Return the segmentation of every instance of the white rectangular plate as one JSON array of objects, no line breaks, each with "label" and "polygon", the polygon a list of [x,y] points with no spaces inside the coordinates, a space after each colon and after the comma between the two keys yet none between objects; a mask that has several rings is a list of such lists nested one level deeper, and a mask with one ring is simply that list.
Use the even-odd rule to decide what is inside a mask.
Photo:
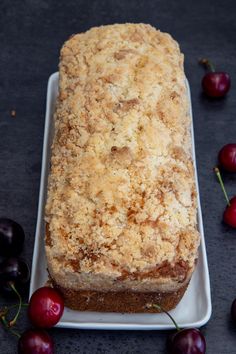
[{"label": "white rectangular plate", "polygon": [[[58,73],[54,73],[50,77],[48,82],[46,114],[43,151],[41,178],[37,222],[30,288],[30,296],[38,288],[44,285],[48,279],[46,267],[46,263],[44,247],[44,232],[45,228],[44,221],[44,208],[46,196],[47,184],[47,177],[49,172],[50,156],[50,149],[53,133],[53,116],[56,100],[58,93]],[[201,243],[199,253],[199,258],[197,266],[188,288],[182,300],[176,308],[170,312],[177,322],[180,327],[199,327],[205,324],[209,319],[211,315],[211,305],[210,286],[205,243],[199,194],[198,188],[197,173],[196,178],[198,201],[198,228],[201,235]],[[145,314],[141,313],[135,314],[109,313],[87,312],[74,311],[66,308],[63,316],[57,326],[62,327],[86,329],[149,330],[174,329],[174,327],[169,318],[164,314]],[[192,134],[193,156],[196,173],[195,153],[193,127],[192,125]],[[190,106],[190,112],[192,117],[190,92],[188,82],[186,81],[188,91]]]}]

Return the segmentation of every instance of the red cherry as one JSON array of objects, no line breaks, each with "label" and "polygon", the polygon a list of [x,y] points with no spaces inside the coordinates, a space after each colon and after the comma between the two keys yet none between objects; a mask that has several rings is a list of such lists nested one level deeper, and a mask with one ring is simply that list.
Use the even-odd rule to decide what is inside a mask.
[{"label": "red cherry", "polygon": [[236,228],[236,196],[230,200],[230,205],[227,205],[227,206],[224,212],[223,217],[223,221],[228,225],[234,228]]},{"label": "red cherry", "polygon": [[18,344],[18,354],[53,354],[54,352],[53,348],[54,346],[52,338],[47,334],[47,332],[37,329],[30,329],[26,331],[25,331],[20,338]]},{"label": "red cherry", "polygon": [[29,283],[30,273],[29,268],[27,263],[23,260],[17,257],[6,258],[1,264],[0,262],[0,288],[2,292],[6,295],[15,294],[10,284],[13,283],[19,291],[21,293],[25,290],[27,289],[28,281]]},{"label": "red cherry", "polygon": [[198,329],[192,328],[180,329],[178,325],[170,313],[165,310],[160,306],[156,304],[146,304],[147,308],[155,308],[164,313],[169,317],[175,326],[177,331],[167,339],[167,350],[169,354],[205,354],[206,350],[206,342],[204,337],[202,333]]},{"label": "red cherry", "polygon": [[224,146],[223,147],[220,151],[218,157],[219,162],[221,167],[222,167],[227,171],[232,172],[236,172],[236,144],[235,144],[231,143],[233,144],[228,144]]},{"label": "red cherry", "polygon": [[235,323],[236,321],[236,300],[235,298],[231,306],[231,317]]},{"label": "red cherry", "polygon": [[188,328],[176,332],[171,338],[169,341],[168,346],[168,352],[171,354],[205,354],[206,350],[206,343],[205,339],[203,335],[198,329],[192,328]]},{"label": "red cherry", "polygon": [[205,74],[205,75],[202,80],[202,86],[203,90],[207,96],[212,97],[222,97],[226,95],[230,88],[230,77],[228,73],[222,72],[212,72]]},{"label": "red cherry", "polygon": [[64,302],[60,294],[55,289],[48,287],[43,287],[36,290],[32,296],[29,302],[28,313],[29,318],[33,325],[40,328],[49,328],[55,325],[60,319],[63,313],[64,309]]},{"label": "red cherry", "polygon": [[25,331],[20,338],[18,342],[18,354],[53,354],[54,352],[54,344],[52,338],[48,335],[46,331],[36,329],[30,330],[32,329]]},{"label": "red cherry", "polygon": [[25,238],[25,234],[23,229],[19,224],[12,220],[7,218],[0,218],[0,255],[5,257],[8,256],[15,256],[20,254],[23,248]]},{"label": "red cherry", "polygon": [[227,204],[227,206],[224,212],[223,217],[223,221],[230,226],[234,228],[236,228],[236,196],[234,197],[230,200],[229,199],[226,191],[224,185],[219,168],[215,166],[214,170],[220,183],[221,187],[225,197]]},{"label": "red cherry", "polygon": [[200,63],[207,67],[210,71],[211,72],[206,73],[203,78],[202,81],[202,86],[203,90],[207,96],[216,98],[218,97],[222,97],[226,95],[230,88],[231,82],[229,74],[225,72],[216,72],[214,67],[211,62],[207,59],[202,59],[201,58]]}]

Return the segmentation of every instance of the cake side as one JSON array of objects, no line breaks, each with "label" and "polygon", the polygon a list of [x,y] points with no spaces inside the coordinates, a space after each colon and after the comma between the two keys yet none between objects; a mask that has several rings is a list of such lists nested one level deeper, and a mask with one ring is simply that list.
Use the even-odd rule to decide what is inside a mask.
[{"label": "cake side", "polygon": [[110,291],[106,292],[87,290],[74,290],[70,288],[65,288],[59,285],[55,282],[52,282],[55,288],[62,294],[65,301],[65,306],[75,310],[85,311],[108,312],[137,313],[151,313],[162,312],[151,305],[158,304],[161,309],[165,309],[165,311],[169,311],[177,306],[177,305],[183,296],[187,288],[188,284],[183,285],[177,290],[170,292],[145,292],[123,291]]},{"label": "cake side", "polygon": [[154,292],[173,293],[186,287],[195,266],[199,241],[199,236],[196,226],[196,197],[193,166],[191,156],[190,121],[183,67],[183,57],[176,42],[169,35],[143,24],[126,24],[99,27],[74,36],[66,42],[61,51],[59,93],[55,118],[55,135],[53,143],[46,210],[47,231],[46,236],[46,251],[50,275],[61,288],[75,291],[130,292]]}]

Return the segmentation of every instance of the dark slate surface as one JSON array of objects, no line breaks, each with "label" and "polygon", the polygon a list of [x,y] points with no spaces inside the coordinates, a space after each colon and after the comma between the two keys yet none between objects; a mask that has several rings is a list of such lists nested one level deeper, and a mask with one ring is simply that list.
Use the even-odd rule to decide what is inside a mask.
[{"label": "dark slate surface", "polygon": [[[51,73],[57,70],[59,49],[70,34],[86,30],[92,26],[117,22],[146,22],[172,34],[179,42],[185,55],[185,69],[191,85],[195,132],[197,161],[212,290],[213,313],[210,321],[203,329],[207,342],[208,354],[229,354],[236,353],[236,326],[231,323],[229,316],[230,305],[236,294],[235,258],[236,246],[236,232],[220,224],[225,202],[212,172],[218,151],[224,143],[235,142],[236,123],[236,46],[235,42],[236,30],[235,12],[236,6],[234,0],[188,0],[169,1],[163,0],[142,1],[126,0],[97,1],[81,0],[74,1],[42,0],[25,0],[17,1],[1,0],[0,5],[0,169],[0,216],[10,217],[21,223],[27,233],[27,241],[23,256],[31,263],[33,249],[40,175],[47,79]],[[165,353],[165,343],[167,332],[156,332],[88,331],[64,329],[53,329],[51,333],[56,343],[56,354],[72,353]],[[210,101],[201,95],[200,82],[203,72],[196,60],[201,56],[207,56],[214,60],[219,69],[230,71],[232,79],[232,89],[226,100]],[[0,353],[11,354],[16,352],[16,340],[0,328]],[[228,193],[232,196],[236,193],[236,175],[225,176]],[[22,315],[20,325],[22,330],[28,327],[26,316]],[[16,117],[12,118],[10,114],[11,109],[16,109]]]}]

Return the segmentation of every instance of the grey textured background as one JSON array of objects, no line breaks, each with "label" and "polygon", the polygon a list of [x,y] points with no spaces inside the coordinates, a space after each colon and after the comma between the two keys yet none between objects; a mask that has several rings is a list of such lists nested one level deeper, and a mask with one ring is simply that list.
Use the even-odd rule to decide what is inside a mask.
[{"label": "grey textured background", "polygon": [[[236,249],[236,232],[221,224],[222,213],[225,203],[218,184],[212,172],[216,159],[218,150],[226,143],[235,142],[236,120],[236,24],[235,17],[236,3],[232,0],[177,0],[145,0],[110,0],[91,1],[87,0],[68,1],[50,0],[0,0],[0,216],[7,216],[21,223],[26,232],[27,240],[23,256],[31,263],[33,247],[37,208],[41,161],[47,80],[50,74],[57,70],[59,50],[64,41],[73,33],[83,31],[92,26],[117,22],[146,22],[172,34],[178,40],[185,55],[185,69],[191,86],[194,120],[198,171],[212,289],[213,313],[210,321],[203,329],[207,342],[207,354],[229,354],[236,353],[236,327],[229,318],[229,312],[232,300],[236,297],[235,253]],[[165,340],[168,332],[81,331],[66,329],[54,329],[50,331],[56,343],[56,354],[89,353],[165,353]],[[200,81],[204,71],[197,65],[197,59],[203,55],[212,59],[219,69],[229,71],[232,79],[232,88],[227,98],[222,100],[211,101],[201,95]],[[9,354],[16,353],[16,339],[0,328],[0,353]],[[225,175],[227,191],[232,197],[236,192],[236,175]],[[23,331],[28,325],[26,316],[22,315],[19,326]],[[16,117],[12,118],[9,113],[13,108],[17,111]]]}]

